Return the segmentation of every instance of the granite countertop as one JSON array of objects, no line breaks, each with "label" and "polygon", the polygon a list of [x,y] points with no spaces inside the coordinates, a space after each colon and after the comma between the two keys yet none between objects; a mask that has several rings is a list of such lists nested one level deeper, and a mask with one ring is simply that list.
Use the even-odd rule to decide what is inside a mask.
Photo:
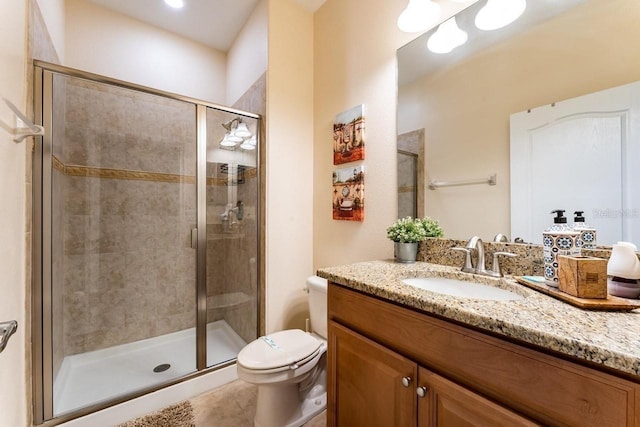
[{"label": "granite countertop", "polygon": [[[500,279],[463,273],[457,268],[421,262],[413,264],[401,264],[390,261],[370,261],[335,267],[323,268],[317,271],[318,276],[347,287],[446,318],[568,355],[640,377],[640,309],[626,312],[611,312],[583,310],[528,288],[507,277]],[[505,301],[491,301],[453,297],[416,288],[401,282],[405,278],[434,276],[454,278],[488,284],[511,290],[525,297],[521,300]]]}]

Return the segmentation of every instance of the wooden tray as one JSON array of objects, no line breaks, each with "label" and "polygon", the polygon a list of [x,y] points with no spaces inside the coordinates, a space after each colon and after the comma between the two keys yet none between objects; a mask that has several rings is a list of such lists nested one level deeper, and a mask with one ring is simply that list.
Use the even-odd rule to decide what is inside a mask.
[{"label": "wooden tray", "polygon": [[535,282],[520,276],[516,276],[515,279],[521,284],[538,291],[563,301],[579,308],[589,310],[627,311],[640,308],[640,300],[636,299],[628,299],[610,295],[605,299],[588,299],[576,297],[561,291],[544,283]]}]

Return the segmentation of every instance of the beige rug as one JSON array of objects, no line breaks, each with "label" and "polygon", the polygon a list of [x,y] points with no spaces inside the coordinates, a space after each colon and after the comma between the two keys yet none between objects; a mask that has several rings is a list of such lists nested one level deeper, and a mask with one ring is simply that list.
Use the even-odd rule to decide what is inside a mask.
[{"label": "beige rug", "polygon": [[119,425],[118,427],[195,427],[194,412],[192,407],[189,401],[184,401],[165,408],[159,411],[150,414],[127,422]]}]

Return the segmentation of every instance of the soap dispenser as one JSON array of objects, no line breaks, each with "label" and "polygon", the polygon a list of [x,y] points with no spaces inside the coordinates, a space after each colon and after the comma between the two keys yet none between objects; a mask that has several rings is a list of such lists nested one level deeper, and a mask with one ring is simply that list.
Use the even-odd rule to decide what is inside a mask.
[{"label": "soap dispenser", "polygon": [[578,245],[583,248],[596,248],[597,243],[596,240],[597,234],[596,229],[586,223],[583,215],[584,211],[575,211],[573,230],[579,232],[580,236],[578,240]]},{"label": "soap dispenser", "polygon": [[565,210],[555,210],[550,213],[556,214],[553,224],[543,232],[543,245],[544,273],[546,284],[553,287],[558,287],[558,256],[562,255],[575,256],[580,254],[580,248],[578,245],[578,240],[580,236],[580,232],[574,230],[567,223],[567,219],[564,215]]}]

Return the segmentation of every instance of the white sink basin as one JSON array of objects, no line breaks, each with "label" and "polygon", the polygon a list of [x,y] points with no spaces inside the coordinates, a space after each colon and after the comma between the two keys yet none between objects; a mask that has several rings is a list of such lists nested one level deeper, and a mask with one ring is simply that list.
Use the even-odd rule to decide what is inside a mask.
[{"label": "white sink basin", "polygon": [[431,277],[429,278],[413,278],[401,280],[406,284],[419,288],[446,295],[457,297],[476,299],[500,301],[511,300],[521,300],[525,297],[511,291],[483,284],[439,277]]}]

